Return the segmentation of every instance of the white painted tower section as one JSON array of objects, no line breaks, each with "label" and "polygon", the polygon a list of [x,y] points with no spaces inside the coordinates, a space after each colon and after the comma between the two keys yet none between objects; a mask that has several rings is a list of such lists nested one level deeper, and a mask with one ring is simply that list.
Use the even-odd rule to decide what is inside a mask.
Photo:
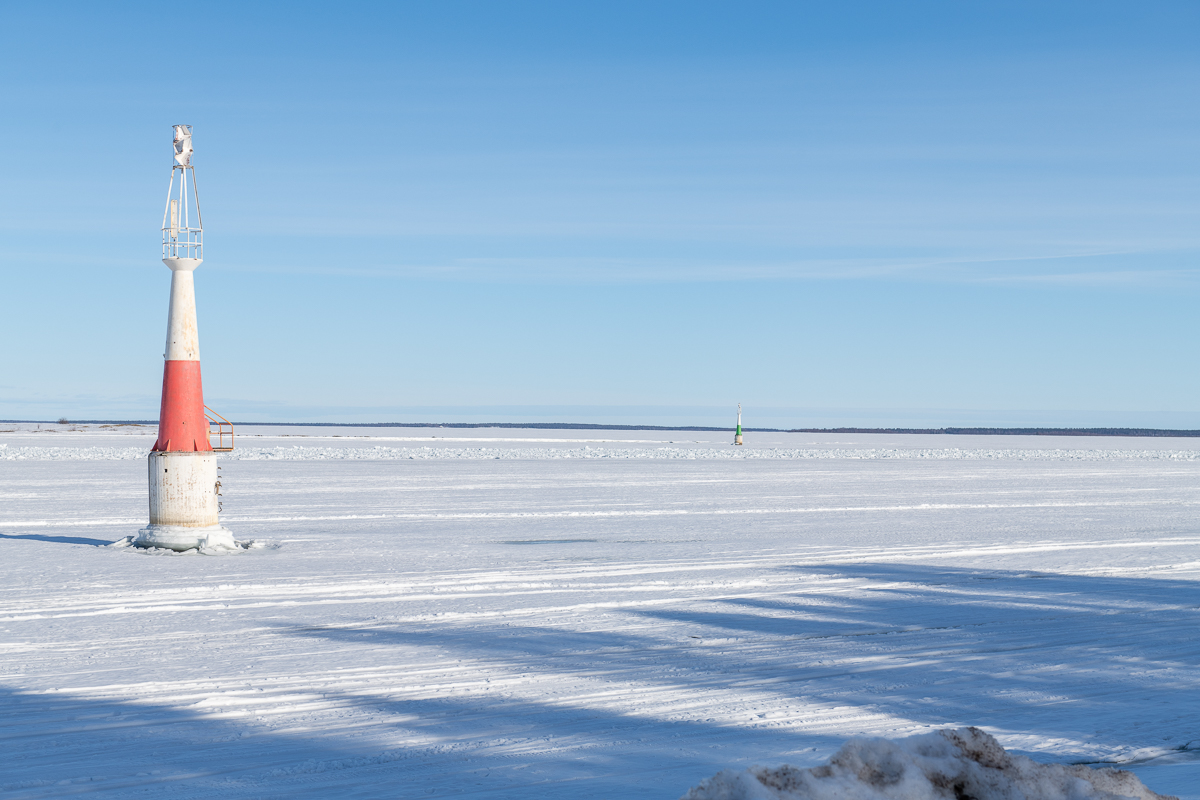
[{"label": "white painted tower section", "polygon": [[[140,530],[133,544],[142,547],[158,547],[181,551],[193,549],[237,548],[231,532],[219,524],[219,479],[216,453],[211,450],[173,449],[170,443],[158,442],[148,458],[149,504],[149,526]],[[187,375],[195,368],[196,386],[175,384],[168,391],[168,378],[164,378],[163,409],[160,413],[160,440],[162,436],[163,417],[176,392],[190,388],[200,393],[198,363],[190,365],[177,362],[199,362],[198,328],[193,272],[202,262],[202,225],[193,175],[192,190],[197,226],[191,227],[187,180],[192,152],[190,126],[174,126],[175,161],[163,222],[163,262],[172,272],[166,341],[163,355],[171,374],[171,367],[182,368],[178,374]],[[208,447],[208,422],[192,419],[192,427],[204,426],[189,435],[203,438],[204,447]],[[175,171],[180,173],[177,185]]]},{"label": "white painted tower section", "polygon": [[165,258],[164,262],[172,271],[167,335],[163,359],[169,361],[199,361],[198,329],[193,272],[203,260],[196,258]]}]

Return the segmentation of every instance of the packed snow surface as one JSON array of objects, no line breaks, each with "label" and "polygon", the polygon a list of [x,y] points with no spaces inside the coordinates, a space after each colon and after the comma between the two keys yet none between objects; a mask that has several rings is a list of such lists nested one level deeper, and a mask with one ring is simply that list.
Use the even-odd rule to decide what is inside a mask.
[{"label": "packed snow surface", "polygon": [[252,798],[675,798],[722,770],[820,767],[850,739],[904,737],[978,725],[1011,753],[1046,765],[1118,765],[1159,793],[1200,800],[1200,440],[749,434],[744,449],[730,446],[731,435],[679,432],[238,428],[238,451],[221,458],[225,526],[248,548],[213,556],[110,547],[147,522],[146,454],[154,440],[153,427],[0,426],[0,578],[0,800],[59,797]]},{"label": "packed snow surface", "polygon": [[826,765],[803,769],[787,766],[771,769],[756,767],[741,772],[726,770],[687,792],[682,800],[1174,800],[1147,789],[1134,773],[1111,768],[1093,769],[1083,765],[1039,764],[1026,757],[1008,754],[996,739],[976,727],[952,729],[891,741],[884,739],[854,739],[843,746]]}]

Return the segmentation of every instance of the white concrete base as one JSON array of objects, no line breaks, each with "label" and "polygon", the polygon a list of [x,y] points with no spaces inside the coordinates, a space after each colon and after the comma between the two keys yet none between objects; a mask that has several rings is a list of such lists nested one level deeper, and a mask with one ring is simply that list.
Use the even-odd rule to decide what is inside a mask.
[{"label": "white concrete base", "polygon": [[204,527],[188,527],[152,524],[140,530],[132,542],[133,546],[145,548],[162,548],[180,551],[195,549],[201,550],[236,549],[241,548],[234,539],[232,532],[220,525],[215,525]]},{"label": "white concrete base", "polygon": [[735,435],[735,440],[734,444],[737,445],[743,445],[743,438],[741,435],[737,435],[736,437]]},{"label": "white concrete base", "polygon": [[217,459],[214,452],[170,452],[150,452],[148,458],[149,482],[149,522],[151,527],[219,528],[218,512],[219,508]]}]

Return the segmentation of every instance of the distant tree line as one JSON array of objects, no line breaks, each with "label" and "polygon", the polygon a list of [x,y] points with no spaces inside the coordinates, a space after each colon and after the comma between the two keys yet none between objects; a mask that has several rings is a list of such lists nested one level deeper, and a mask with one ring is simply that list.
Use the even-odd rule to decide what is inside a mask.
[{"label": "distant tree line", "polygon": [[1200,437],[1200,430],[1146,429],[1142,428],[980,428],[946,428],[928,429],[906,428],[825,428],[791,429],[786,432],[799,433],[877,433],[900,434],[992,435],[1074,436],[1175,437]]}]

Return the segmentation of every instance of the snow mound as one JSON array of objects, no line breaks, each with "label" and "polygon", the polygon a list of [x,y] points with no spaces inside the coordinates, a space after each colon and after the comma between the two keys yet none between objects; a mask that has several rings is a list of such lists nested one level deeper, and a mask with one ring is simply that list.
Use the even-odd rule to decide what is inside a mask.
[{"label": "snow mound", "polygon": [[151,555],[220,555],[233,554],[251,550],[280,549],[277,544],[265,541],[255,540],[238,540],[228,539],[233,544],[220,540],[211,542],[206,539],[199,546],[187,550],[179,551],[163,547],[134,547],[137,536],[129,535],[103,546],[114,549],[128,549],[133,552]]},{"label": "snow mound", "polygon": [[859,739],[849,741],[824,765],[803,770],[785,765],[776,769],[756,767],[738,773],[728,769],[692,788],[681,800],[1172,800],[1146,788],[1133,773],[1110,768],[1094,769],[1080,765],[1039,764],[1026,757],[1007,753],[997,740],[980,729],[972,727],[937,732],[899,740]]}]

